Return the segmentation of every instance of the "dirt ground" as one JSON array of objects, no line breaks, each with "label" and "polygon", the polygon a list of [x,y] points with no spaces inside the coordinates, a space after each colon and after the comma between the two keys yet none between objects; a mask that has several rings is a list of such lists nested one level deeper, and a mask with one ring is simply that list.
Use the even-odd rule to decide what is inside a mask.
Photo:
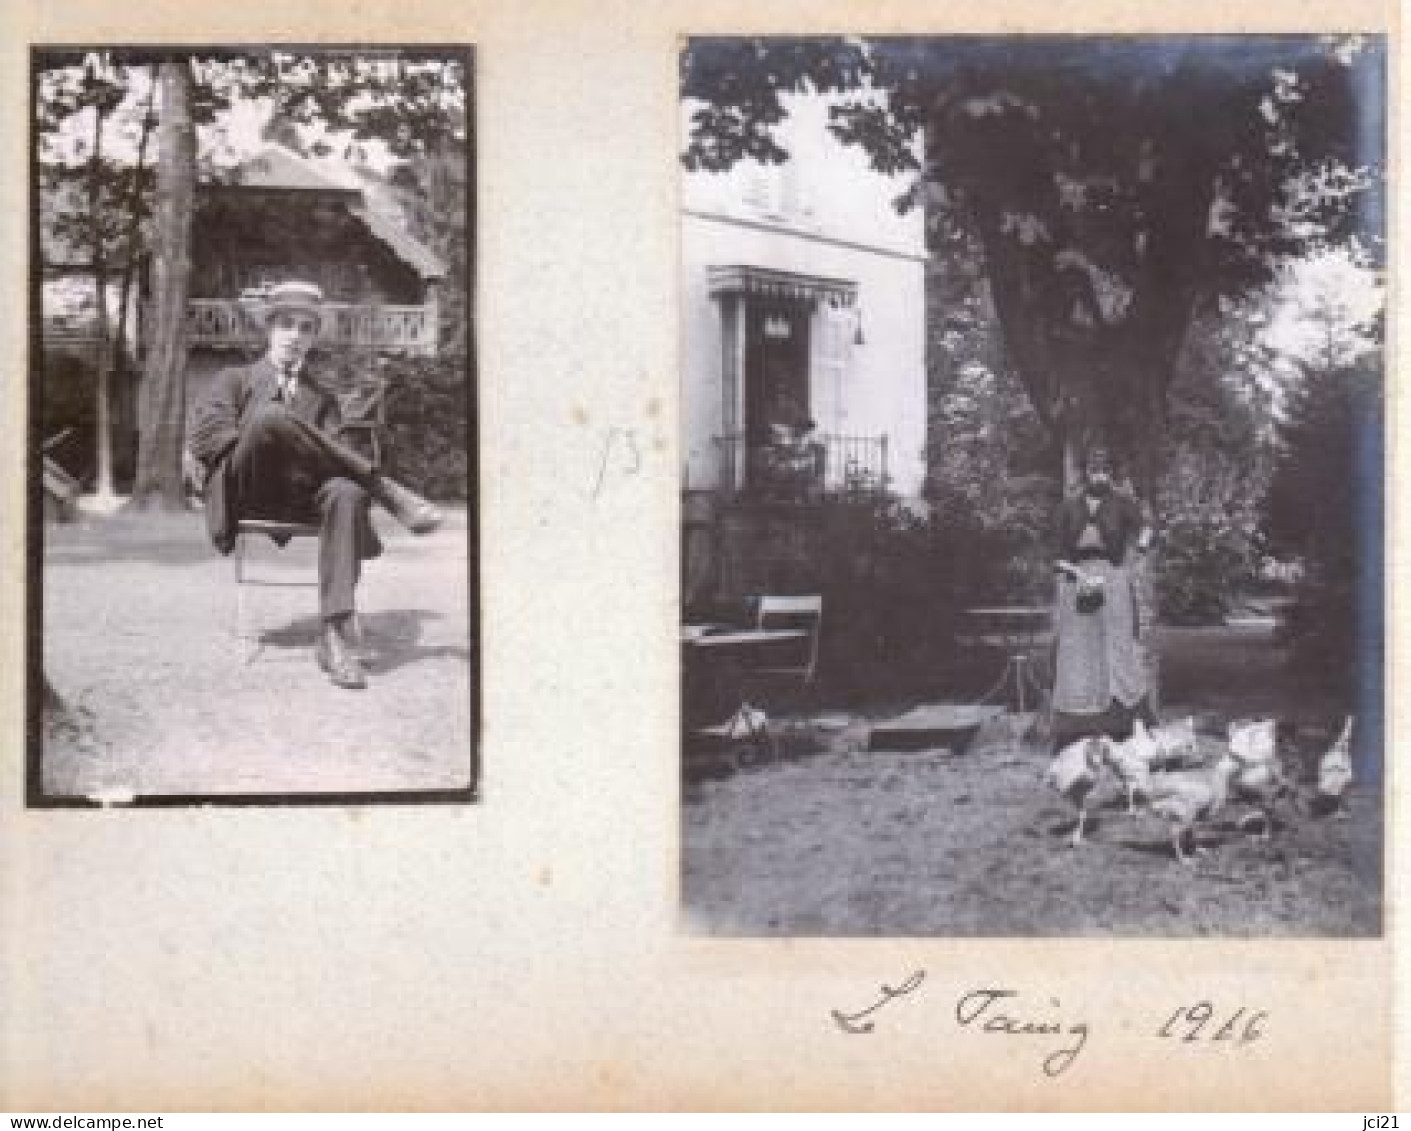
[{"label": "dirt ground", "polygon": [[[1281,822],[1267,841],[1239,826],[1247,807],[1233,804],[1199,834],[1205,853],[1191,866],[1175,862],[1166,824],[1147,813],[1130,814],[1109,778],[1083,846],[1069,847],[1075,811],[1042,784],[1048,750],[1020,735],[1013,716],[988,723],[967,752],[867,753],[865,717],[810,711],[812,725],[785,737],[778,760],[702,757],[688,763],[683,789],[683,913],[690,928],[701,932],[746,935],[1140,936],[1363,936],[1381,933],[1383,801],[1375,762],[1362,743],[1346,820],[1281,811]],[[1334,706],[1288,688],[1270,632],[1218,630],[1166,630],[1161,641],[1166,718],[1195,713],[1206,753],[1214,753],[1227,719],[1270,713],[1297,720],[1299,732],[1289,769],[1307,779],[1336,722]]]},{"label": "dirt ground", "polygon": [[[414,538],[379,511],[373,517],[386,546],[383,557],[366,564],[358,598],[366,632],[376,657],[368,666],[371,688],[356,692],[333,687],[311,658],[318,624],[315,586],[261,585],[245,589],[245,628],[260,644],[250,663],[236,635],[237,599],[232,563],[209,547],[200,513],[180,516],[116,516],[45,525],[43,564],[43,654],[45,671],[64,709],[45,713],[41,759],[43,792],[49,798],[139,795],[294,795],[422,790],[465,790],[472,785],[471,661],[466,515],[453,509],[435,534]],[[282,550],[264,538],[254,540],[248,576],[268,582],[312,582],[316,573],[316,539],[297,539]]]}]

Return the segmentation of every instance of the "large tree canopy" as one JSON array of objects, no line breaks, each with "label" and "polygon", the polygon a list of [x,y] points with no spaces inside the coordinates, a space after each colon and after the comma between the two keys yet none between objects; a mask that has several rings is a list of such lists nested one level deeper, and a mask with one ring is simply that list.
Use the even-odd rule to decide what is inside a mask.
[{"label": "large tree canopy", "polygon": [[[270,117],[307,141],[301,148],[319,157],[339,145],[355,161],[357,147],[381,147],[381,156],[406,171],[396,180],[410,224],[457,270],[473,262],[464,169],[472,144],[467,103],[472,82],[467,54],[431,49],[230,49],[188,51],[164,49],[46,50],[36,58],[35,114],[40,134],[41,183],[50,189],[81,179],[93,186],[80,219],[52,212],[51,222],[77,225],[100,272],[106,249],[119,237],[132,244],[147,213],[155,215],[147,240],[154,254],[156,287],[150,323],[155,329],[144,375],[135,506],[183,507],[180,455],[184,415],[186,273],[190,260],[190,224],[196,173],[216,179],[243,154],[231,152],[228,112],[240,105],[263,101]],[[74,120],[95,105],[116,122],[113,153],[73,143]],[[457,353],[471,349],[469,329],[459,317],[464,291],[456,279],[443,310],[451,312],[443,329]],[[144,172],[145,146],[123,137],[123,118],[139,121],[141,138],[155,131],[157,178]]]},{"label": "large tree canopy", "polygon": [[966,225],[983,246],[986,270],[1010,360],[1044,425],[1064,449],[1070,476],[1078,447],[1096,437],[1128,454],[1145,494],[1153,489],[1166,397],[1188,327],[1216,299],[1267,279],[1272,262],[1311,241],[1335,241],[1357,231],[1368,247],[1380,249],[1385,54],[1380,40],[1304,36],[966,37],[914,39],[706,39],[691,41],[683,56],[682,94],[694,108],[684,163],[689,169],[722,170],[745,158],[774,164],[788,158],[774,131],[787,113],[787,94],[834,93],[830,129],[840,140],[863,147],[879,173],[917,173],[898,207],[927,206],[933,218]]}]

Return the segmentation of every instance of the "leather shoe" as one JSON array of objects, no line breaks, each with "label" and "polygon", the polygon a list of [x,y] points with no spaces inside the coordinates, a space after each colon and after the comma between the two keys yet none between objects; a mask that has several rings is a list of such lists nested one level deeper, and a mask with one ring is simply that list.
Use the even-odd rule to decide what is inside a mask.
[{"label": "leather shoe", "polygon": [[430,533],[439,527],[444,517],[438,508],[396,482],[379,476],[377,496],[394,518],[411,532],[418,535]]},{"label": "leather shoe", "polygon": [[352,655],[366,667],[371,665],[378,657],[377,651],[370,640],[359,617],[355,613],[347,620],[346,629],[342,632],[343,639]]},{"label": "leather shoe", "polygon": [[318,665],[327,674],[334,685],[345,689],[365,689],[367,685],[366,675],[360,662],[350,651],[340,635],[335,630],[325,630],[320,636],[315,649],[315,654]]}]

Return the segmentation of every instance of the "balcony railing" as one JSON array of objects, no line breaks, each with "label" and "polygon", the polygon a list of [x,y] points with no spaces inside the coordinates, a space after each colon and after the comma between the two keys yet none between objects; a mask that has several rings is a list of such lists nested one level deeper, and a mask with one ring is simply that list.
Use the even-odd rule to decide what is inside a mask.
[{"label": "balcony railing", "polygon": [[720,488],[727,497],[763,501],[806,503],[828,498],[877,496],[885,492],[888,481],[888,437],[815,434],[795,444],[752,443],[739,434],[714,438],[720,457]]},{"label": "balcony railing", "polygon": [[[422,356],[433,356],[436,348],[437,326],[433,307],[400,305],[361,305],[327,302],[319,341],[332,346],[378,348]],[[219,347],[259,346],[263,334],[251,317],[251,309],[237,301],[217,299],[191,299],[187,309],[187,332],[189,345]]]}]

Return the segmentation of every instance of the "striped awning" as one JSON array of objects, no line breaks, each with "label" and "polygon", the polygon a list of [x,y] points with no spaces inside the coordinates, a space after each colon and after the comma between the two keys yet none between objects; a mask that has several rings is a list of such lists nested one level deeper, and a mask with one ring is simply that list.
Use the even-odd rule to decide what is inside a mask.
[{"label": "striped awning", "polygon": [[808,303],[824,304],[835,307],[852,307],[857,299],[858,285],[855,281],[788,272],[774,269],[741,265],[708,266],[709,292],[712,297],[739,294]]}]

